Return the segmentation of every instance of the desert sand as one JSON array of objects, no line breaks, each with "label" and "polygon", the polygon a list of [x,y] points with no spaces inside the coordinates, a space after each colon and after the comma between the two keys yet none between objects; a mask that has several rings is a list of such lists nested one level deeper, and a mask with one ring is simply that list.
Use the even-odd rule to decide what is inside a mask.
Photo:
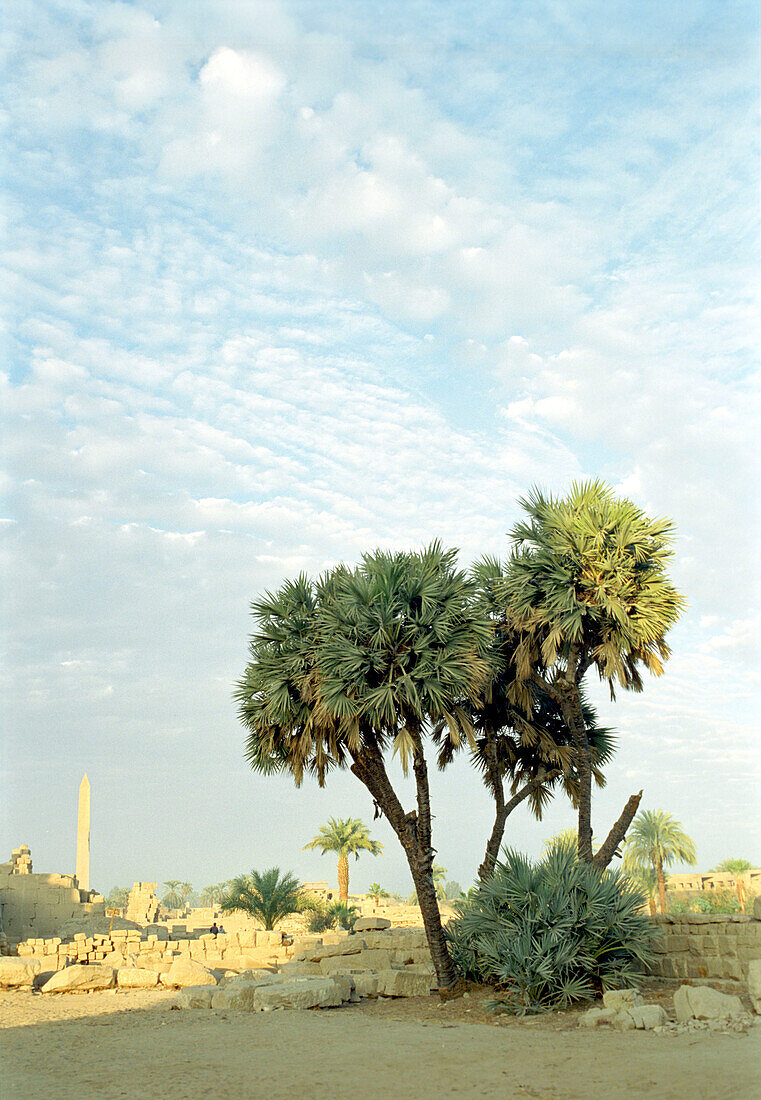
[{"label": "desert sand", "polygon": [[578,1012],[522,1020],[488,1015],[477,996],[440,1005],[437,998],[366,1002],[328,1011],[249,1013],[172,1010],[173,992],[108,992],[50,997],[21,991],[0,994],[1,1100],[69,1100],[127,1098],[234,1100],[249,1098],[324,1100],[348,1097],[530,1097],[557,1100],[657,1096],[662,1100],[703,1098],[741,1100],[761,1095],[761,1027],[757,1024],[746,1034],[700,1033],[675,1035],[578,1029]]}]

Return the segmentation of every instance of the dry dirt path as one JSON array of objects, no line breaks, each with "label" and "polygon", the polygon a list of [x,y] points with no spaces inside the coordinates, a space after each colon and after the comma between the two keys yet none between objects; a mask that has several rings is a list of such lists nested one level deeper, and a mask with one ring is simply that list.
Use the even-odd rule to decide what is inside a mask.
[{"label": "dry dirt path", "polygon": [[464,1004],[438,1012],[432,1002],[404,1003],[402,1020],[391,1011],[352,1006],[326,1011],[243,1014],[169,1010],[173,994],[138,992],[47,997],[20,993],[0,995],[0,1097],[4,1100],[109,1100],[113,1098],[177,1100],[293,1100],[341,1100],[345,1097],[390,1098],[545,1098],[573,1100],[655,1097],[659,1100],[753,1100],[761,1095],[761,1025],[747,1034],[683,1034],[672,1037],[640,1032],[589,1031],[576,1029],[574,1018],[496,1024],[470,1021]]}]

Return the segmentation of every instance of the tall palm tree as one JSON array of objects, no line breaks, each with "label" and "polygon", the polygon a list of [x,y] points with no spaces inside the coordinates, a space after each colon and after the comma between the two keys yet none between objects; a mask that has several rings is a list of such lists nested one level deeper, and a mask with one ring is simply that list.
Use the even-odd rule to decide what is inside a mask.
[{"label": "tall palm tree", "polygon": [[[237,691],[240,717],[248,732],[246,755],[252,767],[265,774],[289,770],[298,786],[307,772],[314,775],[323,786],[330,769],[348,767],[373,796],[377,815],[384,814],[402,845],[421,903],[422,916],[440,988],[449,989],[458,981],[445,938],[431,872],[434,855],[426,741],[433,724],[450,714],[446,736],[459,743],[468,716],[458,719],[459,699],[475,698],[489,678],[488,647],[493,627],[488,618],[473,602],[474,583],[456,568],[456,554],[435,544],[419,553],[375,553],[365,555],[359,568],[336,567],[313,584],[303,575],[252,605],[257,627],[250,644],[251,660]],[[386,770],[389,751],[399,756],[404,774],[413,773],[415,808],[406,812]]]},{"label": "tall palm tree", "polygon": [[261,873],[253,869],[248,875],[242,875],[231,880],[229,892],[220,905],[222,912],[242,911],[262,923],[265,930],[273,930],[277,923],[291,914],[301,911],[302,901],[302,887],[298,880],[290,873],[281,874],[280,869],[275,867]]},{"label": "tall palm tree", "polygon": [[168,880],[163,883],[168,889],[166,894],[162,897],[162,901],[165,906],[170,909],[176,909],[181,907],[182,903],[182,898],[178,890],[182,884],[180,880]]},{"label": "tall palm tree", "polygon": [[694,866],[696,859],[696,848],[694,842],[684,831],[681,824],[670,814],[662,810],[647,810],[639,813],[635,819],[624,847],[623,870],[630,873],[652,868],[656,876],[661,912],[667,912],[664,868],[676,862],[684,862]]},{"label": "tall palm tree", "polygon": [[181,899],[180,903],[181,907],[185,905],[193,890],[192,884],[185,882],[180,882],[177,886],[177,891]]},{"label": "tall palm tree", "polygon": [[580,858],[604,869],[617,851],[639,806],[642,792],[631,797],[596,854],[592,848],[591,797],[594,755],[582,712],[581,681],[593,665],[613,695],[616,683],[627,690],[642,691],[641,668],[659,676],[670,652],[665,635],[678,619],[686,603],[666,577],[665,567],[673,554],[673,524],[665,519],[651,519],[630,501],[616,498],[611,488],[599,481],[574,484],[568,497],[559,500],[536,489],[521,504],[528,516],[511,530],[513,545],[503,580],[496,587],[503,604],[505,629],[516,637],[513,656],[519,683],[531,682],[559,707],[570,735],[578,780],[578,844]]},{"label": "tall palm tree", "polygon": [[201,903],[210,906],[218,905],[223,900],[230,885],[230,881],[226,881],[216,884],[212,884],[203,888],[200,897]]},{"label": "tall palm tree", "polygon": [[338,855],[338,874],[339,900],[345,904],[348,900],[349,874],[348,856],[353,855],[357,860],[361,851],[368,851],[374,855],[379,855],[383,848],[382,843],[370,839],[369,830],[360,819],[348,819],[330,818],[327,825],[321,826],[318,836],[304,846],[304,850],[311,849],[320,849],[323,855],[330,851]]}]

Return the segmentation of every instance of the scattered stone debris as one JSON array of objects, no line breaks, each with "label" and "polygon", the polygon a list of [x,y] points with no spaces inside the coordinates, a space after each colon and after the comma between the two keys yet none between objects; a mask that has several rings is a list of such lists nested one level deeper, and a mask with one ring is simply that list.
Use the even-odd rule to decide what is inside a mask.
[{"label": "scattered stone debris", "polygon": [[603,997],[603,1007],[596,1006],[586,1012],[579,1020],[579,1026],[591,1028],[608,1026],[621,1030],[651,1030],[660,1034],[674,1034],[696,1031],[716,1031],[745,1033],[753,1022],[738,996],[724,994],[707,986],[682,985],[674,994],[675,1021],[671,1021],[661,1005],[645,1004],[639,991],[633,988],[606,992]]}]

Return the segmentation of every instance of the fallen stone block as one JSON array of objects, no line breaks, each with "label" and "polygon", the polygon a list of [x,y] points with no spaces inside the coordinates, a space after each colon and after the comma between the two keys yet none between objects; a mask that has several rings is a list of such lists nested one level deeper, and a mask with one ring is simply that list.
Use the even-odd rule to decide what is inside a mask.
[{"label": "fallen stone block", "polygon": [[612,1026],[617,1014],[617,1010],[611,1008],[599,1007],[593,1007],[586,1012],[579,1018],[579,1027],[594,1028],[607,1025]]},{"label": "fallen stone block", "polygon": [[343,983],[327,977],[313,977],[291,978],[271,985],[258,987],[254,992],[254,1006],[260,1010],[279,1008],[301,1009],[332,1007],[342,1004],[345,999],[344,994],[345,987]]},{"label": "fallen stone block", "polygon": [[217,978],[207,967],[193,960],[176,957],[172,962],[166,973],[162,975],[162,980],[166,985],[178,987],[186,987],[210,985],[217,986]]},{"label": "fallen stone block", "polygon": [[320,962],[325,959],[349,955],[355,955],[361,952],[365,946],[363,939],[354,937],[350,939],[345,939],[337,943],[324,945],[319,947],[312,948],[305,952],[306,961],[315,962]]},{"label": "fallen stone block", "polygon": [[41,972],[42,964],[40,960],[31,956],[18,958],[10,956],[0,956],[0,988],[17,988],[32,987],[36,976]]},{"label": "fallen stone block", "polygon": [[391,927],[391,922],[385,918],[377,917],[364,917],[358,919],[354,925],[354,932],[371,931],[377,931],[386,929]]},{"label": "fallen stone block", "polygon": [[674,1000],[677,1022],[683,1023],[691,1019],[704,1020],[738,1020],[747,1018],[747,1014],[739,998],[733,995],[724,994],[708,986],[691,986],[683,985],[675,993]]},{"label": "fallen stone block", "polygon": [[751,960],[748,965],[748,990],[752,1005],[755,1013],[761,1014],[761,960]]},{"label": "fallen stone block", "polygon": [[108,989],[114,987],[116,983],[116,973],[112,967],[101,965],[90,965],[74,964],[54,974],[41,988],[41,993],[57,993],[81,990],[91,990]]},{"label": "fallen stone block", "polygon": [[135,967],[119,967],[117,970],[117,986],[121,988],[148,988],[157,987],[159,980],[159,976],[157,972],[151,969]]},{"label": "fallen stone block", "polygon": [[430,992],[430,979],[428,975],[415,973],[405,970],[393,970],[389,969],[378,972],[378,986],[377,991],[379,995],[394,997],[428,996]]},{"label": "fallen stone block", "polygon": [[209,1009],[212,1005],[212,1000],[216,990],[210,986],[200,986],[198,987],[187,987],[181,990],[174,1002],[175,1007],[187,1009]]},{"label": "fallen stone block", "polygon": [[279,970],[281,974],[289,976],[304,975],[315,976],[324,973],[320,962],[297,961],[293,960],[284,963],[280,965]]},{"label": "fallen stone block", "polygon": [[378,995],[378,974],[369,970],[359,971],[355,970],[351,972],[354,983],[354,989],[356,994],[361,997],[374,997]]},{"label": "fallen stone block", "polygon": [[668,1022],[668,1016],[662,1006],[654,1004],[644,1004],[642,1005],[633,1005],[627,1011],[637,1029],[652,1030],[658,1027],[665,1026]]},{"label": "fallen stone block", "polygon": [[641,1005],[644,1003],[641,995],[637,989],[630,988],[615,990],[608,990],[603,995],[603,1002],[605,1007],[617,1011],[623,1009],[628,1009],[636,1005]]},{"label": "fallen stone block", "polygon": [[262,984],[271,984],[275,982],[283,980],[279,975],[271,971],[262,969],[252,969],[239,973],[229,974],[220,979],[219,984],[219,988],[231,988],[253,983]]}]

